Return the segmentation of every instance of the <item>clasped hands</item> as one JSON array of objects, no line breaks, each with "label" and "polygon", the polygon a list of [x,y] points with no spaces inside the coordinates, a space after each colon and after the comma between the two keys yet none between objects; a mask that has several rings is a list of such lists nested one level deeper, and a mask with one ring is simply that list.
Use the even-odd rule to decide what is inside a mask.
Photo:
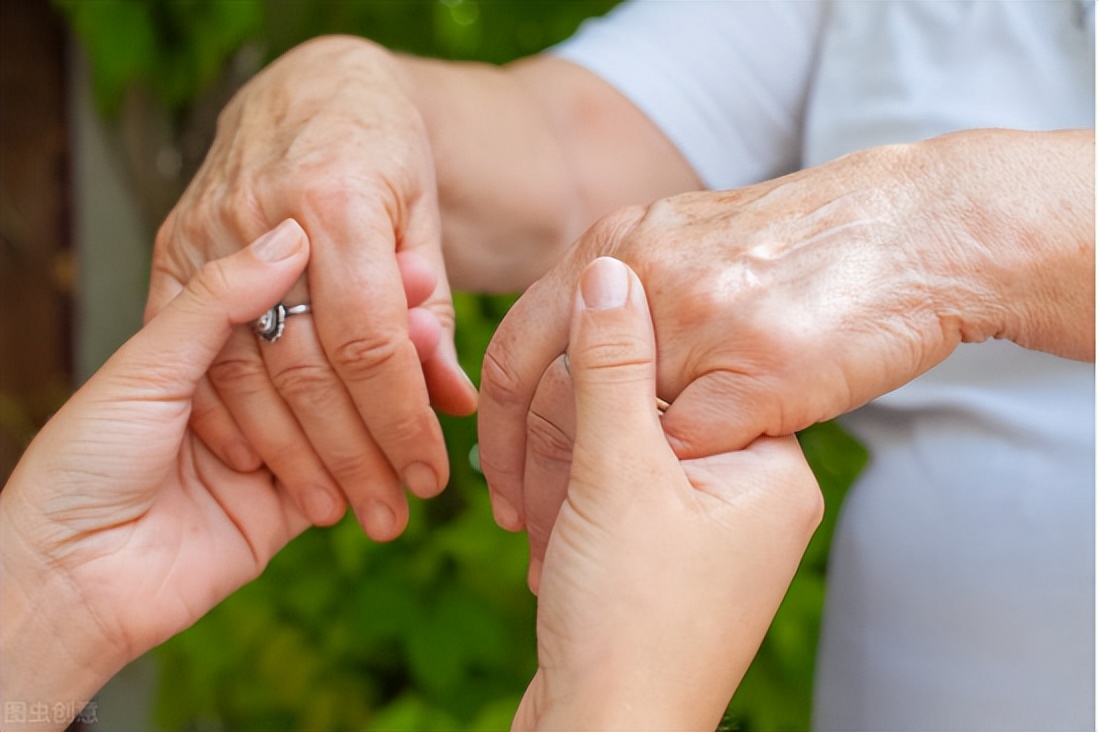
[{"label": "clasped hands", "polygon": [[[646,284],[659,341],[657,396],[671,404],[662,425],[676,454],[684,460],[741,448],[760,435],[783,436],[848,411],[909,381],[944,359],[958,343],[1000,337],[1068,357],[1093,358],[1093,340],[1084,326],[1076,343],[1048,323],[1094,322],[1085,297],[1068,313],[1050,298],[1089,287],[1069,253],[1086,225],[1085,186],[1049,186],[1045,180],[1072,180],[1082,153],[1093,150],[1093,132],[1033,133],[974,131],[920,143],[863,151],[811,169],[739,190],[683,194],[602,217],[523,296],[499,328],[485,357],[480,408],[481,456],[498,524],[530,532],[532,586],[567,483],[573,430],[569,378],[560,356],[567,350],[569,301],[585,266],[599,255],[615,256],[633,268]],[[286,217],[299,221],[314,246],[309,271],[284,298],[288,305],[311,302],[312,316],[296,318],[282,340],[268,346],[243,330],[233,335],[196,391],[192,428],[226,464],[243,471],[269,467],[313,524],[332,524],[349,504],[367,533],[377,541],[397,537],[408,520],[404,490],[429,498],[447,484],[448,460],[434,411],[466,415],[477,407],[477,393],[457,363],[449,276],[464,278],[475,261],[481,286],[534,255],[522,241],[477,249],[493,229],[533,236],[517,212],[478,203],[483,158],[451,171],[454,139],[438,137],[449,107],[417,87],[412,68],[362,39],[330,38],[304,44],[264,69],[226,107],[207,161],[157,235],[148,314],[157,313],[207,261],[228,255]],[[461,212],[479,205],[497,216],[470,229]],[[1012,217],[1036,209],[1039,227]],[[437,93],[456,77],[434,79]]]},{"label": "clasped hands", "polygon": [[[571,481],[546,561],[538,617],[539,669],[516,716],[516,728],[712,728],[765,633],[822,510],[818,490],[794,438],[758,439],[745,450],[679,462],[664,437],[655,403],[655,340],[643,287],[633,272],[615,259],[599,258],[586,269],[570,311],[570,372],[575,384],[575,455]],[[196,390],[226,341],[275,302],[304,270],[311,247],[301,228],[289,219],[238,254],[210,263],[87,383],[37,436],[1,494],[3,698],[88,698],[124,664],[186,627],[241,585],[257,576],[275,553],[310,523],[288,491],[267,467],[243,473],[228,465],[196,437],[188,423]],[[661,643],[651,639],[672,628]]]}]

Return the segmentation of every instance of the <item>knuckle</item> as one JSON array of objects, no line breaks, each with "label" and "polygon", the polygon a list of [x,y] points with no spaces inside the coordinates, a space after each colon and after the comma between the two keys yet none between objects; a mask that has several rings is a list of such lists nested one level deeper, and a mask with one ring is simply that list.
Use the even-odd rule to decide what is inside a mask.
[{"label": "knuckle", "polygon": [[177,281],[188,281],[195,272],[198,265],[187,251],[190,241],[180,234],[180,214],[177,210],[172,212],[158,228],[151,257],[151,277],[153,282],[162,277]]},{"label": "knuckle", "polygon": [[454,333],[456,328],[456,314],[455,307],[448,299],[447,301],[432,305],[430,309],[438,320],[440,326],[444,332]]},{"label": "knuckle", "polygon": [[402,414],[388,414],[389,418],[381,427],[381,436],[387,445],[413,445],[420,450],[424,449],[424,437],[431,429],[429,409],[425,408],[412,411],[404,410]]},{"label": "knuckle", "polygon": [[194,278],[188,283],[187,287],[204,302],[221,302],[232,289],[231,283],[223,263],[219,261],[211,261],[203,264]]},{"label": "knuckle", "polygon": [[561,463],[571,463],[573,451],[573,442],[572,437],[549,418],[531,410],[527,415],[526,425],[527,433],[527,448],[531,455],[542,461],[549,461]]},{"label": "knuckle", "polygon": [[601,245],[603,249],[610,245],[623,239],[633,232],[644,218],[647,208],[636,204],[618,209],[604,216],[593,224],[588,233],[589,238]]},{"label": "knuckle", "polygon": [[516,468],[509,459],[512,456],[499,450],[493,449],[486,442],[481,442],[479,454],[480,467],[482,472],[494,489],[506,496],[514,495],[523,483],[521,467]]},{"label": "knuckle", "polygon": [[297,196],[307,210],[322,212],[329,212],[350,210],[360,206],[364,200],[372,196],[371,189],[364,185],[361,175],[349,169],[341,163],[325,163],[310,175],[299,182]]},{"label": "knuckle", "polygon": [[587,342],[575,348],[571,359],[578,367],[596,372],[609,370],[620,372],[642,371],[650,367],[651,359],[645,354],[644,345],[640,338],[615,334],[614,339],[600,342]]},{"label": "knuckle", "polygon": [[324,366],[312,363],[301,363],[282,368],[269,374],[271,381],[280,394],[291,404],[297,408],[316,409],[330,406],[341,392],[332,373]]},{"label": "knuckle", "polygon": [[262,385],[267,378],[265,370],[261,363],[249,359],[239,358],[224,358],[216,361],[211,365],[208,374],[211,381],[219,391],[231,391],[236,394],[247,396],[259,393],[262,389]]},{"label": "knuckle", "polygon": [[[355,381],[366,381],[386,371],[388,367],[396,365],[406,347],[415,349],[409,342],[389,334],[380,333],[375,335],[367,335],[350,339],[339,344],[331,351],[331,362],[344,379]],[[413,359],[413,363],[419,360]]]},{"label": "knuckle", "polygon": [[348,207],[358,195],[354,193],[345,185],[344,176],[340,172],[329,167],[324,171],[326,174],[312,181],[300,191],[302,198],[306,205],[316,210],[342,209]]},{"label": "knuckle", "polygon": [[308,489],[307,486],[330,485],[333,481],[316,457],[311,447],[303,449],[301,440],[297,435],[284,431],[266,429],[262,435],[262,440],[254,442],[264,461],[285,485],[293,492]]},{"label": "knuckle", "polygon": [[341,449],[334,447],[331,452],[325,454],[323,459],[327,468],[340,484],[347,485],[362,485],[376,479],[384,471],[386,466],[378,465],[365,450],[357,449]]},{"label": "knuckle", "polygon": [[180,240],[193,243],[205,241],[212,227],[213,218],[208,209],[204,204],[205,196],[200,196],[197,202],[187,209],[182,211],[176,220],[171,234],[172,240]]},{"label": "knuckle", "polygon": [[255,234],[269,228],[259,194],[252,185],[237,185],[229,193],[219,198],[217,205],[217,209],[220,220],[236,229],[241,240],[239,246],[251,240]]},{"label": "knuckle", "polygon": [[524,402],[526,393],[525,385],[519,374],[508,364],[507,359],[501,357],[497,343],[493,340],[486,352],[483,360],[481,378],[481,397],[502,404],[514,404]]},{"label": "knuckle", "polygon": [[690,198],[692,194],[684,194],[671,198],[657,199],[645,207],[638,222],[639,226],[644,227],[653,226],[664,228],[669,225],[676,225],[682,223],[681,201]]}]

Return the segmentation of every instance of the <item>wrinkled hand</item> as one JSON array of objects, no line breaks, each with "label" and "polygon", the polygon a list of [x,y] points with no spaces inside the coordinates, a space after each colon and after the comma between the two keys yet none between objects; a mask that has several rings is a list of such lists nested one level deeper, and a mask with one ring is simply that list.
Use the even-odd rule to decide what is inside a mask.
[{"label": "wrinkled hand", "polygon": [[686,194],[611,215],[592,227],[558,266],[529,289],[504,319],[485,356],[479,417],[481,461],[491,489],[497,522],[509,529],[528,528],[532,547],[532,584],[567,483],[572,431],[568,378],[558,359],[568,346],[568,311],[579,274],[593,258],[607,253],[631,265],[646,285],[658,341],[657,395],[672,404],[662,419],[664,432],[679,459],[691,459],[742,447],[761,435],[782,436],[843,413],[901,385],[945,358],[961,339],[960,328],[933,308],[926,269],[913,253],[939,235],[931,216],[920,214],[924,199],[910,174],[910,155],[902,147],[851,156],[824,166],[740,190]]},{"label": "wrinkled hand", "polygon": [[517,713],[514,729],[714,729],[764,635],[822,513],[822,496],[794,438],[758,438],[744,449],[679,461],[668,443],[656,407],[656,354],[651,322],[640,280],[618,261],[600,257],[585,270],[573,307],[568,348],[576,414],[575,448],[564,503],[549,540],[540,590],[537,625],[539,668]]},{"label": "wrinkled hand", "polygon": [[268,465],[315,524],[334,523],[348,500],[370,537],[384,541],[400,534],[408,518],[402,483],[421,498],[439,493],[450,473],[441,430],[430,403],[449,413],[466,414],[475,409],[476,391],[459,367],[453,344],[453,312],[441,251],[433,160],[422,122],[386,52],[358,38],[325,38],[300,46],[271,65],[243,88],[221,114],[216,139],[202,168],[158,233],[147,313],[154,316],[207,262],[232,253],[285,217],[294,217],[306,231],[314,248],[308,274],[284,299],[291,305],[311,300],[312,314],[291,319],[281,340],[268,345],[242,329],[234,334],[195,397],[193,429],[223,461],[241,471]]},{"label": "wrinkled hand", "polygon": [[[243,252],[206,266],[58,412],[31,444],[0,496],[0,531],[2,542],[4,641],[7,693],[37,682],[45,685],[80,672],[101,684],[125,663],[190,625],[236,588],[258,576],[270,558],[309,524],[283,486],[266,470],[241,473],[226,465],[187,428],[195,387],[228,338],[283,296],[306,266],[310,250],[302,229],[290,220]],[[61,621],[32,652],[38,622],[47,625],[51,619]],[[92,689],[53,689],[67,700]],[[62,668],[48,666],[61,653]]]}]

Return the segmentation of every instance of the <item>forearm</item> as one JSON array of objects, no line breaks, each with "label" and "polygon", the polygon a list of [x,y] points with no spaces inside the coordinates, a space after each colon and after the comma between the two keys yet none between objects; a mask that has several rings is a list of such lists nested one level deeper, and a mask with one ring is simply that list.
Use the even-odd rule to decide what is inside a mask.
[{"label": "forearm", "polygon": [[1073,359],[1094,361],[1094,286],[1094,130],[1034,133],[1000,130],[975,130],[932,139],[917,146],[935,189],[922,192],[945,224],[940,231],[945,248],[922,258],[933,286],[950,293],[940,298],[939,317],[946,328],[958,327],[963,342],[979,342],[991,337],[1009,339],[1019,345]]},{"label": "forearm", "polygon": [[526,287],[551,267],[563,251],[598,218],[621,206],[649,201],[701,186],[697,176],[664,135],[631,103],[601,79],[571,63],[549,57],[534,57],[504,67],[398,57],[410,95],[423,116],[435,158],[447,269],[453,283],[457,288],[484,291],[515,291]]}]

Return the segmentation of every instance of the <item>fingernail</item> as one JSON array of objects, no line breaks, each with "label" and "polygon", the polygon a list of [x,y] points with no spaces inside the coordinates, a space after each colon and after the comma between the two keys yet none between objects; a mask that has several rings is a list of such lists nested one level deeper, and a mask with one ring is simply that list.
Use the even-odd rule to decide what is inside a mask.
[{"label": "fingernail", "polygon": [[370,537],[378,541],[384,541],[389,539],[395,522],[395,514],[385,503],[378,501],[371,501],[365,508],[361,518]]},{"label": "fingernail", "polygon": [[497,524],[502,528],[509,531],[519,531],[522,527],[521,521],[517,511],[511,503],[503,498],[497,493],[493,491],[491,494],[491,500],[494,518]]},{"label": "fingernail", "polygon": [[336,504],[327,490],[315,487],[306,491],[303,497],[304,506],[307,518],[314,524],[323,524],[330,520]]},{"label": "fingernail", "polygon": [[582,299],[587,308],[593,310],[603,310],[621,307],[625,304],[629,290],[629,271],[623,263],[610,257],[600,257],[589,264],[582,277],[580,287]]},{"label": "fingernail", "polygon": [[402,478],[405,485],[412,493],[421,498],[433,496],[439,492],[439,481],[436,473],[430,466],[421,462],[415,462],[408,465],[402,473]]},{"label": "fingernail", "polygon": [[286,219],[277,226],[260,237],[252,244],[252,249],[256,256],[265,261],[273,263],[287,258],[297,252],[301,246],[301,227],[292,219]]}]

